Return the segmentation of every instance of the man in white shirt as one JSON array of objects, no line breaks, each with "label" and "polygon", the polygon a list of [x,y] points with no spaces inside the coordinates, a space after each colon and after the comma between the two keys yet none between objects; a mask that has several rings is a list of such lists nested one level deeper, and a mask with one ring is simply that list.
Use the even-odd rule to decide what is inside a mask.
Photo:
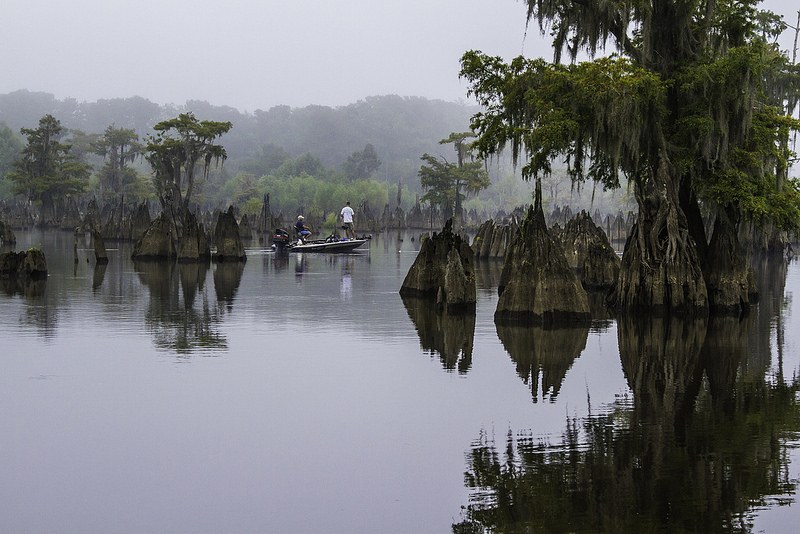
[{"label": "man in white shirt", "polygon": [[348,200],[345,207],[343,207],[340,213],[343,221],[343,226],[345,230],[347,238],[355,239],[355,233],[354,229],[353,220],[354,212],[350,205]]}]

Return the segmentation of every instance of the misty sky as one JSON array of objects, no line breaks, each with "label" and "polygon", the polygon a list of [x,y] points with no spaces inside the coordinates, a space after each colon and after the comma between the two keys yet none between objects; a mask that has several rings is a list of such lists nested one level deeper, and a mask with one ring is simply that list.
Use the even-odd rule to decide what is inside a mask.
[{"label": "misty sky", "polygon": [[[517,0],[224,0],[73,0],[66,2],[39,0],[3,0],[0,10],[0,94],[22,89],[52,93],[58,98],[75,98],[80,101],[140,96],[161,104],[182,104],[191,99],[250,111],[285,104],[295,107],[316,104],[332,106],[346,105],[368,96],[392,94],[458,101],[466,98],[466,84],[458,78],[459,60],[465,50],[476,49],[508,59],[518,55],[552,57],[549,43],[533,26],[525,36],[525,5]],[[764,5],[795,23],[797,0],[767,0]]]}]

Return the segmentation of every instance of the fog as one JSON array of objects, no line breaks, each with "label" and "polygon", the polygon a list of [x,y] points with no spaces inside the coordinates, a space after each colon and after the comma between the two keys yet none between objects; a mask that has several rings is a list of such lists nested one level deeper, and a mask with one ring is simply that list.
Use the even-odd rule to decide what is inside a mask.
[{"label": "fog", "polygon": [[[465,50],[476,49],[508,59],[518,55],[552,57],[548,40],[533,26],[526,36],[524,3],[517,0],[347,0],[338,2],[254,0],[211,2],[207,0],[75,0],[68,2],[47,2],[40,0],[5,0],[0,8],[0,35],[4,36],[0,58],[0,94],[25,89],[83,101],[140,96],[161,104],[182,104],[192,99],[249,111],[285,104],[295,107],[315,104],[331,106],[346,105],[368,96],[390,94],[456,101],[466,100],[466,83],[458,78],[459,60]],[[797,0],[768,0],[764,6],[786,16],[791,24],[796,20]]]}]

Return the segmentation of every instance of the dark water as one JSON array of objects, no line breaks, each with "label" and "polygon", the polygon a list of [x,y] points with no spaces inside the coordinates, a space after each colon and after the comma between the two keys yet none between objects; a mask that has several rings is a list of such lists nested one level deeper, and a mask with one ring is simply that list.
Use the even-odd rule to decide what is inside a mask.
[{"label": "dark water", "polygon": [[352,255],[278,255],[254,246],[245,265],[173,266],[131,263],[129,244],[109,249],[110,264],[95,269],[87,243],[82,243],[74,264],[72,233],[19,233],[18,251],[34,245],[44,249],[51,273],[45,284],[3,285],[0,301],[0,532],[452,532],[479,532],[482,527],[505,532],[726,532],[793,532],[800,519],[795,498],[799,472],[798,319],[792,294],[800,288],[798,263],[758,263],[763,300],[747,320],[617,322],[600,318],[590,328],[558,330],[495,326],[493,321],[499,265],[481,266],[476,317],[442,317],[417,301],[402,301],[397,291],[417,252],[411,234],[376,235],[368,249]]}]

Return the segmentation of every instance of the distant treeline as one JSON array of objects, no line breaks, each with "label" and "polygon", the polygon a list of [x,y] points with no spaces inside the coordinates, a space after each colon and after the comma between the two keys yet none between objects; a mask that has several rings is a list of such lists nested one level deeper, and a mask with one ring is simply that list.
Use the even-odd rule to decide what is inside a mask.
[{"label": "distant treeline", "polygon": [[[69,132],[68,142],[74,142],[73,152],[97,171],[104,162],[86,146],[87,140],[102,134],[109,126],[134,130],[143,143],[156,123],[189,111],[201,120],[230,121],[234,127],[219,140],[229,155],[222,169],[213,169],[208,183],[200,186],[195,199],[206,207],[223,207],[231,202],[246,210],[259,208],[264,194],[271,194],[273,207],[286,212],[302,209],[310,213],[337,208],[344,200],[365,201],[379,213],[387,203],[392,210],[398,205],[408,211],[422,192],[418,174],[423,153],[455,161],[452,145],[438,143],[454,132],[468,131],[471,118],[480,108],[462,103],[392,95],[369,97],[352,104],[335,108],[314,105],[301,108],[282,106],[245,113],[229,106],[215,106],[203,101],[187,101],[183,106],[160,105],[140,97],[107,99],[83,103],[73,99],[58,100],[52,94],[22,90],[0,95],[0,197],[7,198],[13,186],[4,178],[24,143],[20,128],[34,128],[45,114],[53,115]],[[465,204],[465,208],[491,214],[531,202],[531,184],[522,182],[507,156],[487,162],[491,186]],[[565,172],[558,171],[545,180],[547,209],[560,205],[571,205],[574,210],[599,208],[605,214],[627,209],[630,199],[625,191],[607,192],[589,187],[573,189]],[[148,186],[150,170],[142,158],[135,165],[139,178],[132,191],[125,192],[127,201],[154,199],[152,190]],[[90,197],[97,194],[96,177],[86,191]]]},{"label": "distant treeline", "polygon": [[188,111],[203,120],[230,121],[234,127],[221,140],[229,155],[225,165],[232,176],[241,170],[264,175],[269,169],[258,169],[259,165],[269,165],[262,159],[278,150],[293,158],[310,153],[328,168],[340,169],[352,154],[372,145],[381,164],[373,178],[393,183],[418,184],[417,173],[422,153],[450,155],[447,147],[437,143],[452,132],[469,130],[469,119],[478,109],[465,104],[394,95],[370,97],[352,104],[335,108],[314,105],[301,108],[280,106],[245,114],[229,106],[215,106],[203,101],[188,101],[182,106],[156,104],[140,97],[106,99],[93,102],[79,102],[74,99],[57,100],[52,94],[22,90],[0,95],[0,121],[17,134],[21,128],[34,128],[43,115],[50,114],[59,119],[64,127],[90,134],[100,134],[109,126],[132,129],[142,138],[151,133],[155,123]]}]

